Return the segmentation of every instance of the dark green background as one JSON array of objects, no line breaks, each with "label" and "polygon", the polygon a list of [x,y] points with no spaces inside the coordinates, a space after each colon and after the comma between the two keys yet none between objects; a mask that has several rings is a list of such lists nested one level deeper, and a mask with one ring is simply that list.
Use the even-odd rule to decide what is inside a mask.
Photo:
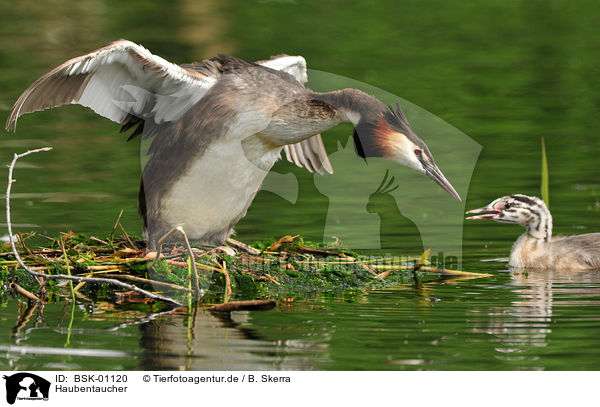
[{"label": "dark green background", "polygon": [[[508,193],[539,194],[541,137],[545,137],[549,160],[551,206],[557,233],[567,234],[600,231],[599,131],[600,4],[592,1],[474,1],[459,3],[444,1],[161,1],[1,1],[0,17],[0,110],[5,118],[17,97],[31,82],[65,60],[125,37],[178,64],[203,59],[221,52],[256,61],[278,53],[304,56],[311,68],[359,80],[399,96],[435,114],[483,146],[467,197],[467,208],[478,207]],[[599,274],[564,276],[559,273],[515,278],[499,264],[480,264],[480,258],[505,257],[520,228],[479,222],[464,226],[464,268],[470,271],[491,271],[498,276],[485,281],[436,285],[427,296],[409,284],[394,290],[345,297],[340,293],[306,298],[287,311],[251,315],[241,324],[260,332],[263,343],[233,341],[223,332],[219,350],[246,351],[260,359],[218,360],[213,364],[189,363],[190,368],[288,367],[281,358],[300,368],[354,369],[418,368],[461,369],[599,369],[598,339],[590,333],[599,328]],[[135,204],[140,173],[139,145],[117,134],[119,126],[76,106],[25,116],[19,122],[18,133],[0,136],[0,162],[7,165],[13,153],[51,144],[56,150],[27,158],[17,167],[13,214],[17,229],[53,234],[69,229],[99,235],[109,233],[121,208],[125,209],[123,222],[130,231],[142,231]],[[261,193],[238,229],[242,241],[297,232],[315,239],[324,221],[311,216],[314,206],[327,206],[326,198],[315,191],[293,208],[271,193]],[[420,243],[392,218],[385,232],[385,244],[410,254],[420,251]],[[141,369],[161,364],[136,347],[136,340],[118,346],[111,335],[104,335],[91,346],[128,349]],[[86,358],[76,361],[68,358],[59,362],[70,368],[131,368],[108,359]],[[516,326],[518,357],[509,358],[499,345],[507,326]],[[325,136],[328,150],[351,132],[351,127],[343,124]],[[40,346],[62,346],[64,337],[32,334],[30,340]],[[9,329],[17,312],[13,299],[2,312],[2,325]],[[54,360],[32,357],[36,364],[23,363],[20,368],[52,368]],[[281,161],[274,170],[297,173],[301,182],[307,182],[306,174]],[[79,346],[87,347],[88,321],[76,320],[84,335]],[[155,339],[160,335],[133,327],[127,333]],[[174,329],[175,342],[183,340],[186,331]],[[166,326],[177,325],[177,320],[165,319]],[[280,359],[261,356],[274,351]],[[2,344],[15,343],[7,334]]]}]

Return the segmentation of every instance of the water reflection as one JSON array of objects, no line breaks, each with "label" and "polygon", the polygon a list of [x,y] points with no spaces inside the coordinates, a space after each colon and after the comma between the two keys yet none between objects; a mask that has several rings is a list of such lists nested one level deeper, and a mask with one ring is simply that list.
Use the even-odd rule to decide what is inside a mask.
[{"label": "water reflection", "polygon": [[[310,338],[312,333],[304,331],[301,336],[283,340],[267,338],[251,326],[250,312],[216,313],[206,311],[201,304],[193,308],[174,308],[156,312],[143,312],[104,302],[95,303],[79,302],[73,304],[56,304],[19,303],[16,310],[17,320],[10,330],[10,344],[0,344],[0,351],[6,353],[6,359],[0,365],[1,369],[26,370],[32,366],[37,358],[44,354],[45,361],[37,368],[96,369],[105,362],[114,367],[114,358],[126,358],[131,364],[129,369],[174,370],[314,369],[316,356],[326,357],[327,346]],[[284,305],[274,312],[280,314],[290,310]],[[123,346],[123,339],[136,338],[134,342]],[[46,309],[50,316],[44,316]],[[318,332],[317,338],[324,337]]]},{"label": "water reflection", "polygon": [[[473,332],[484,332],[494,336],[498,343],[495,349],[498,353],[494,356],[499,360],[514,361],[539,361],[544,352],[531,349],[548,347],[553,337],[553,329],[557,326],[564,330],[565,325],[583,321],[583,325],[588,329],[596,328],[600,317],[591,307],[600,305],[600,272],[596,270],[589,271],[555,270],[531,270],[526,272],[522,271],[510,271],[510,283],[508,287],[516,296],[508,306],[492,307],[484,317],[479,312],[471,321]],[[563,318],[567,308],[586,306],[576,318]],[[539,362],[528,366],[534,369],[545,369],[544,363]],[[570,347],[574,347],[579,338],[574,337]],[[592,315],[586,315],[592,310]]]},{"label": "water reflection", "polygon": [[[24,337],[30,333],[34,329],[38,327],[43,320],[43,304],[36,302],[30,302],[25,310],[21,312],[16,325],[12,328],[11,333],[11,339],[13,339],[15,343],[19,343],[20,338]],[[34,318],[30,328],[25,328],[28,324],[33,316]]]},{"label": "water reflection", "polygon": [[403,284],[380,290],[361,289],[301,296],[291,303],[281,302],[276,309],[268,311],[237,311],[229,313],[212,313],[201,307],[154,310],[144,304],[116,304],[78,300],[74,307],[70,302],[41,305],[9,302],[6,312],[17,317],[12,321],[0,320],[0,331],[10,333],[10,339],[0,344],[0,349],[7,357],[0,362],[0,368],[21,370],[42,369],[120,369],[180,370],[375,369],[591,369],[598,368],[598,351],[597,327],[600,320],[600,272],[564,272],[556,271],[530,271],[526,274],[501,271],[491,278],[435,278],[419,275]]},{"label": "water reflection", "polygon": [[[183,313],[170,318],[158,319],[141,326],[140,344],[144,350],[140,362],[140,368],[155,370],[221,370],[226,369],[249,370],[259,370],[296,369],[309,370],[315,368],[315,358],[318,354],[322,357],[327,348],[316,341],[306,338],[283,340],[268,339],[250,324],[250,312],[246,311],[230,313],[212,313],[196,308],[190,316]],[[305,336],[310,337],[305,331]]]}]

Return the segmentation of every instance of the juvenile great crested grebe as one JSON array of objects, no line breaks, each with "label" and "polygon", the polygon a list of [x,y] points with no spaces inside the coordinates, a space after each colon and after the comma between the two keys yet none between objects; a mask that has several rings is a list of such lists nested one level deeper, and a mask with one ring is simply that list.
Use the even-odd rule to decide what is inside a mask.
[{"label": "juvenile great crested grebe", "polygon": [[390,109],[373,97],[353,88],[320,94],[305,88],[306,63],[303,57],[280,56],[255,63],[223,55],[198,63],[175,65],[129,41],[119,40],[94,52],[69,60],[37,80],[18,98],[7,121],[8,130],[21,115],[67,104],[80,104],[111,120],[123,125],[122,132],[137,125],[129,140],[141,134],[143,139],[153,137],[148,151],[149,159],[143,170],[139,199],[139,206],[151,246],[174,226],[182,225],[190,239],[219,244],[233,233],[233,227],[246,213],[263,180],[284,149],[289,160],[312,171],[332,171],[320,134],[342,122],[351,122],[355,127],[354,140],[357,154],[362,157],[385,157],[426,174],[455,198],[461,198],[438,168],[427,146],[412,130],[399,107]]},{"label": "juvenile great crested grebe", "polygon": [[591,269],[600,268],[600,233],[594,233],[572,236],[564,236],[552,237],[552,217],[544,202],[540,198],[517,194],[513,194],[497,199],[485,207],[468,211],[467,214],[483,213],[466,219],[471,220],[488,219],[504,223],[514,223],[526,227],[526,232],[519,237],[511,249],[509,265],[518,268],[538,268]]}]

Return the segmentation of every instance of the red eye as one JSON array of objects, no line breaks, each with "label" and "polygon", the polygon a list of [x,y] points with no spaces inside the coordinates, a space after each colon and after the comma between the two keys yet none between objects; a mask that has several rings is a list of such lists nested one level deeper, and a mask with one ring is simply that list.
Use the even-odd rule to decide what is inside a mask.
[{"label": "red eye", "polygon": [[415,149],[414,152],[416,156],[420,157],[422,153],[422,151],[418,149]]}]

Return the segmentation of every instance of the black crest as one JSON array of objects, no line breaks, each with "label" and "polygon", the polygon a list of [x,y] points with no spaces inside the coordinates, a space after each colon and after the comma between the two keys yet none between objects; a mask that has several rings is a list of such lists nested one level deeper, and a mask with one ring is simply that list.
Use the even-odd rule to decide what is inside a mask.
[{"label": "black crest", "polygon": [[433,163],[433,158],[427,146],[415,133],[412,129],[403,111],[402,110],[399,102],[397,102],[395,107],[389,105],[384,115],[385,120],[388,122],[393,129],[403,134],[416,145],[420,147]]},{"label": "black crest", "polygon": [[384,114],[384,118],[390,125],[393,129],[405,134],[412,131],[405,115],[402,110],[399,102],[397,102],[396,106],[389,105],[386,110]]}]

